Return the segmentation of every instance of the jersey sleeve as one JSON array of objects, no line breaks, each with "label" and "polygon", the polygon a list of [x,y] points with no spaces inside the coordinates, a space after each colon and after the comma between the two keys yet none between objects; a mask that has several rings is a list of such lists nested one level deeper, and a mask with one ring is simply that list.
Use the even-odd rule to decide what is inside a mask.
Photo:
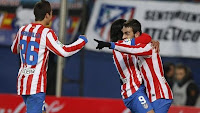
[{"label": "jersey sleeve", "polygon": [[11,51],[15,54],[18,54],[20,49],[20,45],[19,47],[20,42],[19,44],[20,38],[20,34],[21,28],[17,33],[11,47]]},{"label": "jersey sleeve", "polygon": [[51,51],[57,55],[64,57],[67,57],[72,55],[76,53],[82,49],[85,45],[87,42],[88,41],[86,37],[81,35],[82,36],[79,36],[78,40],[73,43],[69,45],[64,45],[59,41],[57,36],[56,35],[53,31],[54,30],[50,30],[47,34],[46,43],[47,48]]},{"label": "jersey sleeve", "polygon": [[120,52],[123,52],[129,54],[141,56],[151,55],[152,54],[152,50],[151,43],[145,44],[131,45],[122,44],[118,43],[111,42],[111,47],[109,48],[116,50]]},{"label": "jersey sleeve", "polygon": [[135,44],[140,44],[138,43],[146,44],[150,43],[152,39],[148,34],[144,33],[142,33],[142,35],[136,38],[135,39]]}]

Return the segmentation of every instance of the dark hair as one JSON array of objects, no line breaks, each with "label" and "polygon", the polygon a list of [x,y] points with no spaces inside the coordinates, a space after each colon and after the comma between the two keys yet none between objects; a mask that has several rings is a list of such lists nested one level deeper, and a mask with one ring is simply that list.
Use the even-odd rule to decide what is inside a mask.
[{"label": "dark hair", "polygon": [[124,23],[124,27],[131,27],[133,31],[133,33],[140,32],[140,34],[142,34],[141,25],[139,21],[135,19],[132,19],[128,20],[128,21]]},{"label": "dark hair", "polygon": [[117,42],[118,40],[122,40],[123,32],[121,30],[123,27],[124,22],[126,22],[126,20],[124,19],[119,19],[115,21],[114,21],[111,26],[110,34],[110,38],[112,42]]},{"label": "dark hair", "polygon": [[177,64],[176,67],[176,69],[183,69],[185,72],[186,75],[188,71],[187,66],[186,66],[183,64]]},{"label": "dark hair", "polygon": [[170,68],[171,66],[175,67],[175,64],[171,63],[172,62],[168,62],[164,64],[163,69],[164,67],[164,71],[166,74],[172,69]]},{"label": "dark hair", "polygon": [[34,9],[35,21],[40,21],[44,19],[47,12],[49,15],[51,11],[51,6],[49,2],[44,0],[40,0],[42,1],[36,3],[34,7]]},{"label": "dark hair", "polygon": [[180,63],[181,64],[177,64],[176,67],[176,69],[183,69],[185,72],[185,77],[183,79],[184,83],[189,80],[192,79],[192,73],[190,68],[185,65]]}]

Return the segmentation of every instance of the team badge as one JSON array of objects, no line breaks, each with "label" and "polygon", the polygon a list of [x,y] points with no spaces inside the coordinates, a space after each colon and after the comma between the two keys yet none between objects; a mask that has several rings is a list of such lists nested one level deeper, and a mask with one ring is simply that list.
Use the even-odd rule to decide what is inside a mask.
[{"label": "team badge", "polygon": [[148,104],[146,103],[142,105],[144,106],[143,107],[146,109],[148,108]]}]

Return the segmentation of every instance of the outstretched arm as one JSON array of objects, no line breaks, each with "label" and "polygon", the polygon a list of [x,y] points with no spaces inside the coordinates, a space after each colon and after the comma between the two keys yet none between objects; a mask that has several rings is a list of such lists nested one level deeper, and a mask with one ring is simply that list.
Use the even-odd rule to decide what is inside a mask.
[{"label": "outstretched arm", "polygon": [[150,43],[148,44],[140,44],[135,46],[123,44],[115,43],[112,42],[111,45],[110,49],[111,47],[111,49],[115,49],[115,50],[129,54],[141,56],[151,55],[152,53],[152,48]]},{"label": "outstretched arm", "polygon": [[100,41],[95,39],[95,40],[98,44],[96,48],[97,49],[101,49],[105,47],[109,47],[107,48],[112,49],[122,52],[129,54],[131,54],[141,56],[151,55],[152,54],[152,50],[151,43],[147,44],[140,44],[135,46],[133,45],[119,44],[121,43],[108,42]]},{"label": "outstretched arm", "polygon": [[55,33],[54,33],[51,29],[47,35],[46,44],[47,44],[47,48],[51,51],[57,55],[64,57],[67,57],[72,55],[76,53],[82,49],[85,45],[87,42],[88,41],[86,37],[82,35],[80,36],[79,36],[78,40],[73,43],[69,45],[63,45],[58,39],[58,38]]}]

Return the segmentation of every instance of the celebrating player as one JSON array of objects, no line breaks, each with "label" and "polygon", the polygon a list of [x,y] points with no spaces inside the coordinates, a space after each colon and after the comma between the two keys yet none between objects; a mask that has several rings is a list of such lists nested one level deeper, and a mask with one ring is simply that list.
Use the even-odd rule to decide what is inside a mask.
[{"label": "celebrating player", "polygon": [[[163,70],[162,62],[159,54],[153,49],[152,48],[150,43],[148,44],[143,44],[137,41],[136,42],[137,38],[143,38],[145,41],[145,37],[141,37],[142,32],[141,31],[141,26],[140,22],[134,19],[132,19],[124,23],[124,26],[122,30],[123,34],[123,39],[131,39],[132,44],[126,45],[128,44],[123,44],[111,42],[112,43],[104,42],[100,41],[97,47],[97,49],[99,48],[108,47],[117,51],[118,51],[133,55],[137,55],[138,63],[142,77],[143,78],[146,89],[147,94],[151,102],[154,109],[155,113],[167,113],[169,108],[171,105],[173,97],[172,92],[169,86],[164,77]],[[134,45],[136,46],[131,46]]]},{"label": "celebrating player", "polygon": [[46,84],[46,77],[47,67],[49,52],[50,51],[58,55],[63,57],[67,57],[72,55],[76,53],[84,47],[84,46],[87,42],[87,40],[85,36],[79,36],[79,39],[73,43],[69,45],[64,45],[59,41],[57,36],[56,35],[53,30],[45,27],[46,26],[50,23],[52,16],[52,10],[49,2],[44,0],[40,0],[42,1],[36,3],[34,7],[35,22],[21,27],[18,32],[11,47],[12,52],[16,54],[20,52],[21,66],[18,73],[17,82],[17,91],[18,95],[22,95],[24,101],[26,105],[26,107],[27,113],[42,113],[43,101],[45,100]]},{"label": "celebrating player", "polygon": [[[142,86],[142,79],[139,71],[137,67],[137,60],[135,56],[133,55],[128,55],[118,51],[113,50],[113,59],[116,67],[120,76],[121,86],[121,94],[124,102],[127,108],[129,108],[132,112],[143,113],[154,113],[153,108],[151,105],[151,103],[148,98],[145,92],[145,88],[143,84]],[[111,41],[119,43],[124,43],[128,44],[133,43],[129,40],[123,41],[122,38],[123,34],[121,31],[121,30],[123,27],[123,25],[126,20],[122,19],[118,19],[120,20],[116,20],[111,26],[110,34],[111,40]],[[151,41],[151,37],[146,37],[146,40],[143,40],[144,43],[148,43]],[[139,38],[140,39],[139,37],[137,40],[137,42]],[[95,41],[99,42],[98,40]]]}]

